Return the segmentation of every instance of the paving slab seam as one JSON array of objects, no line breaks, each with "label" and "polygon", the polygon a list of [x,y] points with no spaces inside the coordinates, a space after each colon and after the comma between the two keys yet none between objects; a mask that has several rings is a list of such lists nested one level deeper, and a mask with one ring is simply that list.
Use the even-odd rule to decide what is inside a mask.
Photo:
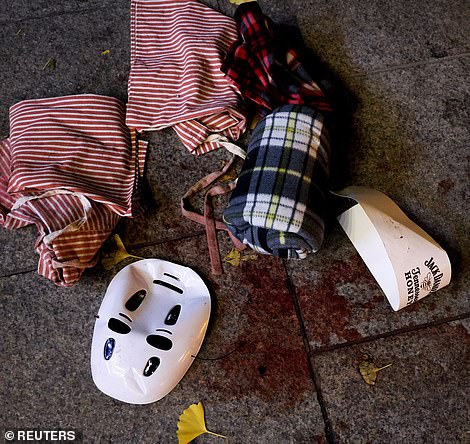
[{"label": "paving slab seam", "polygon": [[369,75],[380,74],[394,71],[398,70],[424,66],[440,63],[470,56],[470,52],[465,51],[461,53],[438,58],[419,61],[401,64],[387,66],[382,68],[372,69],[367,69],[362,72],[359,72],[347,74],[344,75],[345,78],[361,78],[366,77]]},{"label": "paving slab seam", "polygon": [[[4,26],[9,25],[16,23],[20,24],[25,22],[32,21],[41,20],[49,18],[54,18],[63,16],[68,15],[73,15],[93,12],[106,11],[109,6],[105,7],[101,5],[94,8],[89,8],[60,11],[57,11],[46,14],[29,17],[24,17],[15,19],[7,20],[0,21],[0,26]],[[113,10],[120,9],[118,5]],[[124,9],[122,6],[121,9]],[[128,9],[127,6],[125,9]]]},{"label": "paving slab seam", "polygon": [[29,273],[36,271],[37,271],[37,267],[32,268],[17,270],[13,271],[3,275],[0,275],[0,279],[4,279],[6,278]]},{"label": "paving slab seam", "polygon": [[325,436],[329,444],[336,444],[337,442],[336,438],[326,407],[322,392],[312,361],[311,349],[299,301],[298,302],[296,288],[291,279],[287,267],[285,259],[283,262],[287,278],[287,286],[292,297],[297,317],[299,321],[303,341],[307,357],[308,364],[312,380],[315,390],[325,426]]},{"label": "paving slab seam", "polygon": [[[166,238],[162,240],[156,241],[152,241],[141,243],[131,246],[125,246],[129,253],[133,253],[140,249],[153,246],[160,245],[171,242],[176,242],[198,237],[205,235],[205,231],[194,232],[192,235],[180,236],[173,238]],[[29,268],[16,270],[11,271],[5,274],[0,274],[0,279],[2,279],[14,276],[28,273],[32,272],[37,271],[37,267],[33,267]]]},{"label": "paving slab seam", "polygon": [[379,339],[387,338],[422,330],[432,327],[436,327],[451,322],[470,318],[470,312],[468,312],[463,314],[426,323],[402,328],[388,332],[353,341],[349,341],[344,343],[332,345],[333,346],[318,347],[311,351],[310,357],[312,357],[332,351],[354,346],[361,344],[375,341]]},{"label": "paving slab seam", "polygon": [[[126,249],[130,252],[134,252],[137,250],[144,248],[160,245],[171,242],[175,242],[182,241],[198,237],[205,235],[205,231],[198,231],[191,234],[182,236],[173,237],[165,238],[161,240],[151,241],[139,243],[131,246],[126,246]],[[206,258],[209,260],[209,257]]]}]

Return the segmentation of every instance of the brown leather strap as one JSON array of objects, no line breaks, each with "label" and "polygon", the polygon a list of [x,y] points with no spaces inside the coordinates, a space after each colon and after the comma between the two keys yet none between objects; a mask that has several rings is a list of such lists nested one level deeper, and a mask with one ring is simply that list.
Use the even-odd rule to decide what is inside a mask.
[{"label": "brown leather strap", "polygon": [[234,155],[229,162],[219,171],[214,172],[204,177],[194,184],[184,195],[181,200],[181,211],[183,216],[193,221],[205,226],[209,253],[213,275],[221,275],[223,272],[222,265],[217,237],[217,230],[223,230],[228,233],[235,247],[239,250],[243,250],[247,247],[233,235],[228,228],[225,223],[220,220],[215,219],[213,212],[212,197],[225,194],[231,192],[236,185],[236,181],[232,181],[224,183],[218,183],[209,189],[204,196],[204,214],[199,214],[191,208],[189,200],[199,192],[209,187],[213,184],[228,171],[233,164],[235,157]]}]

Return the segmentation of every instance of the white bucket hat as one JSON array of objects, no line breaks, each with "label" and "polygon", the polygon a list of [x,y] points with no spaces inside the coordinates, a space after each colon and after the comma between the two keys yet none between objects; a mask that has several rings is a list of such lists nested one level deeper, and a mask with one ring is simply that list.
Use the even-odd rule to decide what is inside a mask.
[{"label": "white bucket hat", "polygon": [[408,218],[398,206],[388,197],[379,191],[364,187],[350,186],[333,194],[351,199],[357,203],[338,216],[338,221],[382,289],[393,309],[397,311],[417,301],[449,284],[451,277],[451,266],[448,255],[442,247],[423,230]]}]

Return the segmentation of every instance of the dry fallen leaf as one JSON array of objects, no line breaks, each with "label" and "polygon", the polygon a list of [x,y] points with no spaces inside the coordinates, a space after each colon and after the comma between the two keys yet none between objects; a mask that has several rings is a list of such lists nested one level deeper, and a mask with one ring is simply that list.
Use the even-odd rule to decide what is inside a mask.
[{"label": "dry fallen leaf", "polygon": [[207,430],[205,423],[203,404],[200,402],[192,405],[183,411],[179,418],[177,426],[177,430],[178,444],[187,444],[202,434],[206,433],[220,437],[225,439],[227,437]]},{"label": "dry fallen leaf", "polygon": [[257,255],[253,254],[242,255],[241,252],[235,249],[233,249],[224,257],[224,261],[228,263],[233,266],[237,266],[236,267],[240,266],[241,262],[252,260],[257,260]]},{"label": "dry fallen leaf", "polygon": [[[236,179],[238,176],[236,169],[232,166],[227,172],[218,179],[219,182],[228,182]],[[221,168],[223,168],[227,163],[226,161],[222,161],[221,164]]]},{"label": "dry fallen leaf", "polygon": [[393,365],[391,363],[383,367],[378,368],[373,362],[367,360],[363,360],[359,365],[359,370],[361,375],[366,383],[370,385],[375,385],[377,377],[377,373],[382,370]]},{"label": "dry fallen leaf", "polygon": [[104,50],[101,52],[101,54],[102,56],[110,54],[112,52],[108,49]]},{"label": "dry fallen leaf", "polygon": [[250,129],[253,130],[254,130],[257,125],[260,121],[261,120],[261,116],[257,115],[253,117],[250,122]]},{"label": "dry fallen leaf", "polygon": [[233,249],[225,256],[224,261],[232,265],[233,266],[239,266],[241,262],[241,254],[238,250],[234,249]]},{"label": "dry fallen leaf", "polygon": [[115,234],[112,238],[107,244],[108,248],[104,253],[101,261],[102,265],[105,270],[110,270],[116,265],[126,258],[130,258],[143,259],[143,258],[129,254],[126,249],[119,235]]},{"label": "dry fallen leaf", "polygon": [[231,3],[238,5],[252,1],[256,1],[254,0],[230,0],[230,4]]},{"label": "dry fallen leaf", "polygon": [[49,58],[45,65],[44,65],[42,69],[44,70],[47,68],[51,70],[55,70],[57,66],[57,60],[53,58]]}]

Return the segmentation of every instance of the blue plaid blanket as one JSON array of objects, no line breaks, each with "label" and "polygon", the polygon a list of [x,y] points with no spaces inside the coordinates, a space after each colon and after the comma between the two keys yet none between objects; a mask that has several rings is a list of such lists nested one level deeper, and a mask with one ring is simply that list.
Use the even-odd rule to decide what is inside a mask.
[{"label": "blue plaid blanket", "polygon": [[324,237],[324,219],[326,208],[325,194],[329,170],[329,139],[322,114],[302,105],[285,105],[275,110],[258,123],[250,140],[246,158],[227,207],[224,212],[223,218],[231,232],[239,239],[257,252],[288,258],[303,258],[319,249]]}]

